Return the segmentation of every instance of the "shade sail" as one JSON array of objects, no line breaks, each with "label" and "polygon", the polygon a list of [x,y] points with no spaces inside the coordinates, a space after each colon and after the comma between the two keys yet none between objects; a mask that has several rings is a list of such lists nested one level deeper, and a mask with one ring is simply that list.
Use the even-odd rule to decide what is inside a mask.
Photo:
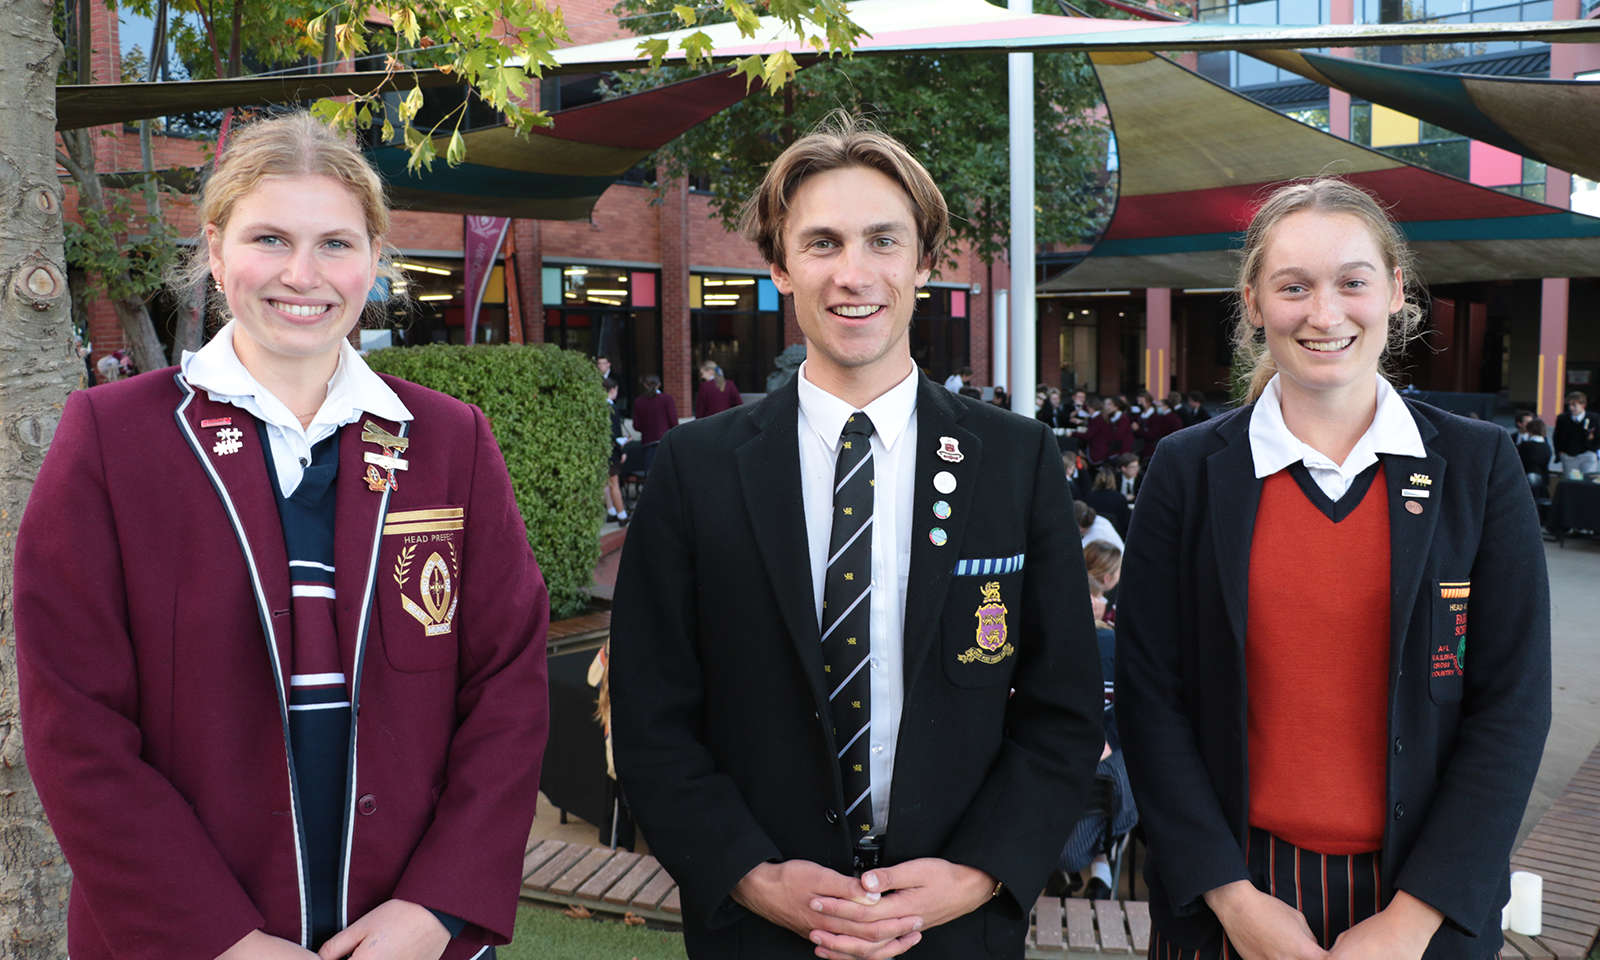
[{"label": "shade sail", "polygon": [[[1569,172],[1600,181],[1600,152],[1593,147],[1600,127],[1600,85],[1572,80],[1481,76],[1378,63],[1302,51],[1260,50],[1251,55],[1327,87],[1335,87],[1355,96]],[[1103,0],[1110,5],[1147,20],[1186,22],[1181,18],[1125,0]]]},{"label": "shade sail", "polygon": [[1098,52],[1090,56],[1101,83],[1117,141],[1120,195],[1107,229],[1084,261],[1039,286],[1040,292],[1135,287],[1213,287],[1231,284],[1244,226],[1271,184],[1324,173],[1339,174],[1377,194],[1390,208],[1417,253],[1422,280],[1432,283],[1536,277],[1590,276],[1600,267],[1600,220],[1523,199],[1432,172],[1298,123],[1155,54]]},{"label": "shade sail", "polygon": [[[1015,13],[979,0],[862,0],[849,6],[850,17],[870,34],[859,39],[857,54],[917,52],[994,52],[1126,50],[1282,49],[1479,40],[1541,40],[1551,42],[1582,42],[1600,39],[1600,21],[1541,21],[1508,23],[1327,25],[1295,27],[1197,23],[1144,22]],[[714,56],[720,59],[789,50],[798,56],[815,52],[773,17],[762,18],[754,38],[743,38],[734,22],[700,27],[711,38]],[[638,65],[638,37],[564,48],[553,53],[564,67],[582,66],[595,70],[627,69]],[[668,59],[682,59],[677,42],[695,31],[691,28],[651,35],[669,40],[674,48]]]},{"label": "shade sail", "polygon": [[1305,77],[1484,142],[1595,180],[1600,176],[1600,84],[1579,81],[1493,77],[1446,73],[1297,51],[1257,51],[1256,57]]},{"label": "shade sail", "polygon": [[[747,95],[745,80],[726,72],[698,77],[635,94],[553,113],[551,126],[520,137],[504,126],[466,132],[467,161],[453,168],[438,159],[429,172],[418,177],[405,171],[410,152],[400,146],[377,147],[368,154],[388,182],[392,203],[404,209],[543,219],[584,219],[607,187],[651,152]],[[438,138],[435,148],[442,158],[447,139]]]}]

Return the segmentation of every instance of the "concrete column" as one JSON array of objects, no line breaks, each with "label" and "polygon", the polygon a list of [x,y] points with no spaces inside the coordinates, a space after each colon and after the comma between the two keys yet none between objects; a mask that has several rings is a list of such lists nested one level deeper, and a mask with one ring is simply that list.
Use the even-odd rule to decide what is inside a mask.
[{"label": "concrete column", "polygon": [[1144,361],[1144,376],[1145,388],[1158,397],[1164,397],[1170,389],[1171,351],[1172,292],[1170,288],[1150,288],[1145,290],[1146,308],[1146,347]]},{"label": "concrete column", "polygon": [[1554,424],[1554,418],[1563,410],[1562,401],[1566,376],[1566,352],[1569,296],[1569,281],[1565,278],[1548,278],[1541,281],[1540,330],[1536,414],[1548,424]]}]

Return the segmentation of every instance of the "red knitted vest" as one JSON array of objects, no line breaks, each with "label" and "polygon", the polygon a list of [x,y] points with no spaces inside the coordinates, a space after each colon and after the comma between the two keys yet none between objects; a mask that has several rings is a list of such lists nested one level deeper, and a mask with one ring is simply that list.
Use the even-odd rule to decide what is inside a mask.
[{"label": "red knitted vest", "polygon": [[1384,827],[1390,618],[1390,551],[1387,490],[1381,465],[1360,504],[1337,524],[1311,501],[1287,469],[1265,479],[1251,543],[1246,651],[1250,805],[1250,823],[1300,847],[1327,854],[1350,854],[1380,849]]}]

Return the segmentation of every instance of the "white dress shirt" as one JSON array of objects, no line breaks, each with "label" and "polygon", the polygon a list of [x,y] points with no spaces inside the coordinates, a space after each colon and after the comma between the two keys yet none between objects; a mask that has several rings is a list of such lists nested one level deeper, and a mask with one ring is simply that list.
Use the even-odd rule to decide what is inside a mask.
[{"label": "white dress shirt", "polygon": [[1097,515],[1088,531],[1083,533],[1081,537],[1081,544],[1086,548],[1091,542],[1102,541],[1114,547],[1121,551],[1126,548],[1123,540],[1109,520],[1102,516]]},{"label": "white dress shirt", "polygon": [[1303,442],[1288,429],[1282,415],[1279,375],[1271,379],[1257,401],[1249,425],[1249,437],[1256,478],[1265,478],[1299,461],[1303,463],[1318,486],[1333,502],[1340,500],[1358,475],[1377,461],[1379,453],[1424,458],[1426,454],[1416,423],[1403,400],[1383,376],[1375,374],[1377,399],[1373,420],[1341,465]]},{"label": "white dress shirt", "polygon": [[184,351],[181,363],[182,374],[194,388],[206,390],[212,400],[234,405],[265,422],[279,487],[285,497],[290,496],[298,486],[311,459],[311,448],[344,426],[369,413],[392,421],[410,421],[414,416],[382,379],[372,372],[348,341],[341,341],[339,361],[327,385],[326,397],[308,426],[304,427],[286,405],[253,377],[239,359],[233,345],[234,321],[230,321],[198,351]]},{"label": "white dress shirt", "polygon": [[[903,664],[904,607],[909,566],[917,435],[915,412],[918,380],[914,364],[902,381],[862,409],[874,426],[871,442],[874,474],[870,616],[870,774],[874,833],[881,835],[887,828],[892,772],[904,697]],[[804,362],[798,374],[798,438],[802,493],[815,609],[820,629],[826,565],[831,533],[833,494],[838,448],[845,420],[858,409],[809,382]]]}]

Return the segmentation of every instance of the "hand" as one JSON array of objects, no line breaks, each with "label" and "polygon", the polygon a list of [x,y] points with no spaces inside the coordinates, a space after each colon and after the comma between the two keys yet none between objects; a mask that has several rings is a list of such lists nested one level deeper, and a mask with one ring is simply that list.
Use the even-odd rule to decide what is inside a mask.
[{"label": "hand", "polygon": [[327,941],[318,953],[322,960],[337,960],[347,956],[354,960],[435,960],[442,955],[450,940],[450,934],[441,921],[426,908],[404,900],[392,899],[379,905]]},{"label": "hand", "polygon": [[881,895],[864,889],[860,881],[809,861],[793,860],[779,863],[761,863],[744,876],[732,892],[733,900],[764,918],[818,944],[817,934],[826,930],[827,935],[850,937],[854,951],[829,952],[819,947],[817,956],[853,960],[881,960],[904,952],[920,940],[917,917],[881,916],[866,920],[843,919],[823,914],[818,908],[822,903],[841,903],[864,907],[880,903]]},{"label": "hand", "polygon": [[1289,905],[1241,880],[1208,891],[1204,896],[1207,904],[1219,918],[1230,942],[1242,960],[1314,960],[1328,956],[1314,938],[1304,916]]},{"label": "hand", "polygon": [[1417,960],[1422,956],[1444,917],[1436,908],[1402,891],[1398,891],[1388,907],[1346,931],[1337,938],[1329,955],[1336,960],[1356,960],[1361,957],[1388,960]]},{"label": "hand", "polygon": [[996,888],[995,879],[981,870],[937,858],[923,858],[884,868],[876,868],[862,875],[860,885],[870,893],[884,891],[884,895],[875,904],[820,898],[811,906],[829,920],[811,932],[811,940],[819,945],[818,957],[894,956],[899,952],[876,954],[862,952],[868,946],[851,934],[846,924],[875,924],[894,917],[914,922],[913,931],[932,928],[971,912],[988,900]]},{"label": "hand", "polygon": [[312,960],[316,955],[292,942],[269,935],[260,930],[253,930],[217,958],[217,960]]}]

